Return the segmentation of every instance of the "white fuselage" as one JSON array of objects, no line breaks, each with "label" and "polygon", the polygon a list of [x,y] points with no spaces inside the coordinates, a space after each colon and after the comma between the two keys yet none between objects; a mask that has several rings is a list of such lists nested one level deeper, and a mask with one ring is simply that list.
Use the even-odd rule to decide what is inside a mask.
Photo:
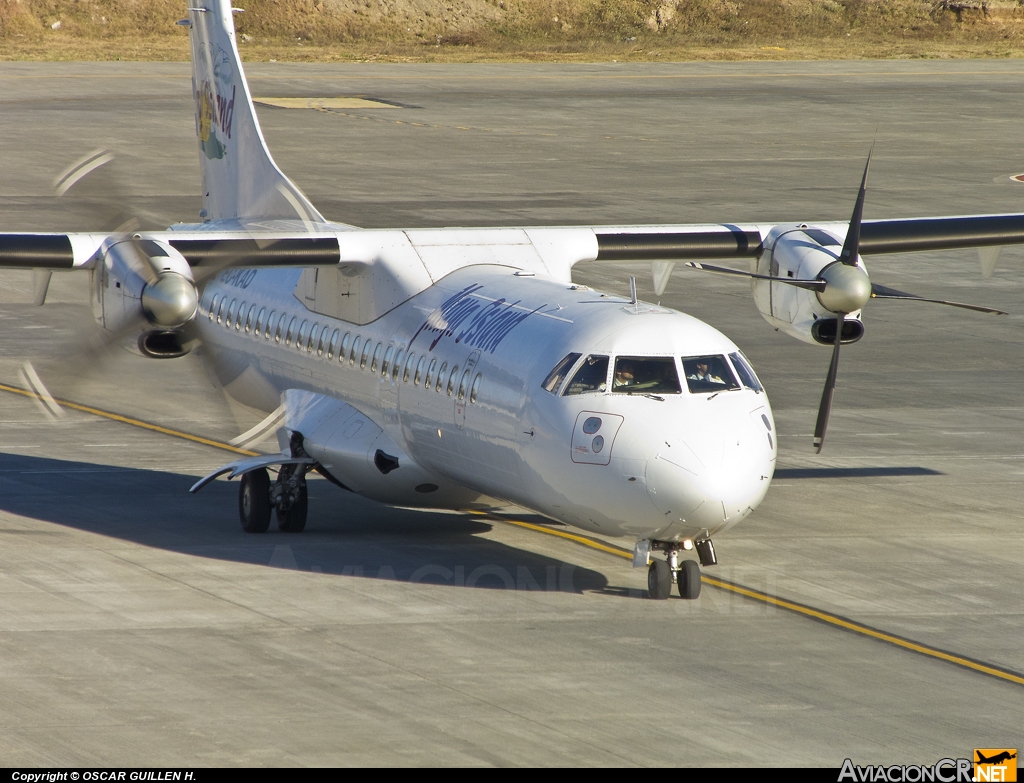
[{"label": "white fuselage", "polygon": [[[575,526],[610,535],[674,541],[717,533],[748,515],[764,497],[774,471],[777,446],[768,396],[745,386],[718,393],[691,393],[684,379],[679,393],[655,395],[612,393],[611,369],[601,388],[578,394],[552,393],[541,388],[552,369],[568,354],[615,357],[671,357],[682,380],[684,357],[737,354],[738,348],[722,334],[694,317],[496,265],[477,265],[458,269],[372,322],[360,325],[312,312],[299,297],[300,270],[232,270],[219,275],[204,288],[197,321],[217,376],[231,395],[247,405],[270,412],[295,389],[345,402],[353,422],[365,416],[385,434],[364,448],[382,448],[403,466],[375,477],[366,494],[382,501],[426,506],[467,501],[480,494],[512,502]],[[339,421],[316,424],[325,442],[345,437],[360,426]],[[442,486],[440,493],[412,495],[410,481],[418,487]],[[347,483],[343,465],[335,478]]]}]

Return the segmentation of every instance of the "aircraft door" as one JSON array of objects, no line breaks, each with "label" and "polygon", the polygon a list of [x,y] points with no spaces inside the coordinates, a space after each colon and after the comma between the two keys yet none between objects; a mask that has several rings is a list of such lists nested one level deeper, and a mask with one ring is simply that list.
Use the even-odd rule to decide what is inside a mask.
[{"label": "aircraft door", "polygon": [[480,351],[474,351],[466,361],[465,368],[461,375],[454,393],[455,401],[454,413],[456,426],[460,430],[464,429],[466,417],[466,407],[470,400],[471,390],[475,379],[476,367],[480,357]]}]

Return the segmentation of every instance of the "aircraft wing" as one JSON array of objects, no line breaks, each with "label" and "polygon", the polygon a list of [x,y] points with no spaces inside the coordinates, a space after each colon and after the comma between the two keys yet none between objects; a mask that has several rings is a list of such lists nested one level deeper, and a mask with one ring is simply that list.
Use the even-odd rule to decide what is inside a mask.
[{"label": "aircraft wing", "polygon": [[[701,224],[523,228],[452,228],[396,230],[356,230],[340,226],[338,231],[238,231],[176,230],[140,233],[142,237],[162,240],[181,253],[192,267],[301,267],[373,262],[384,249],[399,244],[412,246],[422,258],[430,254],[430,248],[463,249],[465,264],[503,261],[493,254],[499,249],[510,250],[515,246],[533,244],[549,266],[567,267],[582,261],[615,262],[672,261],[758,257],[772,224]],[[860,243],[860,255],[1024,244],[1024,213],[878,220],[863,221]],[[94,233],[0,233],[0,267],[12,268],[69,269],[90,267],[111,235]],[[813,225],[842,237],[848,228],[846,222],[820,222]]]},{"label": "aircraft wing", "polygon": [[[594,228],[599,250],[596,260],[607,262],[689,260],[756,257],[762,252],[764,240],[772,225],[721,224],[712,226],[643,226]],[[863,220],[859,248],[860,255],[1001,246],[1024,243],[1024,214],[981,215],[875,220]],[[849,225],[845,222],[824,222],[812,226],[834,232],[839,237],[844,236]]]}]

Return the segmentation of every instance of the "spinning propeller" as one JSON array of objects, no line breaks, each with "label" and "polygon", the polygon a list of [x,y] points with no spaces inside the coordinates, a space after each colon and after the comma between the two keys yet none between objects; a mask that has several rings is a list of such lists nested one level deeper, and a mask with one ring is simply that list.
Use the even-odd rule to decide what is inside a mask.
[{"label": "spinning propeller", "polygon": [[[119,300],[109,302],[118,306],[104,313],[104,327],[98,335],[92,330],[73,348],[65,352],[61,361],[45,369],[42,374],[59,376],[63,384],[76,385],[106,357],[112,347],[139,333],[167,356],[180,356],[203,343],[193,322],[198,311],[199,293],[204,282],[228,267],[243,264],[247,257],[240,244],[210,249],[207,261],[194,271],[183,257],[166,244],[148,239],[138,232],[142,222],[125,206],[130,203],[110,166],[115,155],[100,149],[75,163],[54,182],[56,195],[74,197],[89,215],[90,223],[108,236],[99,250],[99,264],[107,264],[106,274],[112,276],[131,307],[122,308]],[[51,418],[63,416],[62,410],[31,363],[26,361],[21,373],[23,382],[42,400],[44,413]],[[37,284],[36,303],[42,305],[48,282],[48,274],[41,284]],[[130,289],[136,292],[129,298],[125,292]]]}]

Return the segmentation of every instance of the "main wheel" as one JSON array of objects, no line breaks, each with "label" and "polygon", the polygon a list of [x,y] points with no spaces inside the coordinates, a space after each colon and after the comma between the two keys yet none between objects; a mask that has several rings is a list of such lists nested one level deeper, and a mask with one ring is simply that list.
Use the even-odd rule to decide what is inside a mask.
[{"label": "main wheel", "polygon": [[701,577],[701,572],[698,563],[692,560],[683,560],[677,573],[677,580],[680,597],[686,599],[696,599],[700,596],[702,582]]},{"label": "main wheel", "polygon": [[653,560],[649,566],[648,583],[648,597],[659,600],[668,599],[671,591],[672,578],[672,574],[667,562],[662,560]]},{"label": "main wheel", "polygon": [[305,484],[299,487],[297,500],[293,503],[292,507],[286,511],[277,510],[276,514],[278,527],[281,532],[299,533],[303,531],[306,523],[308,507],[308,497]]},{"label": "main wheel", "polygon": [[261,468],[244,474],[241,479],[239,491],[239,508],[240,522],[243,530],[248,533],[265,533],[269,527],[271,515],[270,495],[270,481],[266,469]]}]

